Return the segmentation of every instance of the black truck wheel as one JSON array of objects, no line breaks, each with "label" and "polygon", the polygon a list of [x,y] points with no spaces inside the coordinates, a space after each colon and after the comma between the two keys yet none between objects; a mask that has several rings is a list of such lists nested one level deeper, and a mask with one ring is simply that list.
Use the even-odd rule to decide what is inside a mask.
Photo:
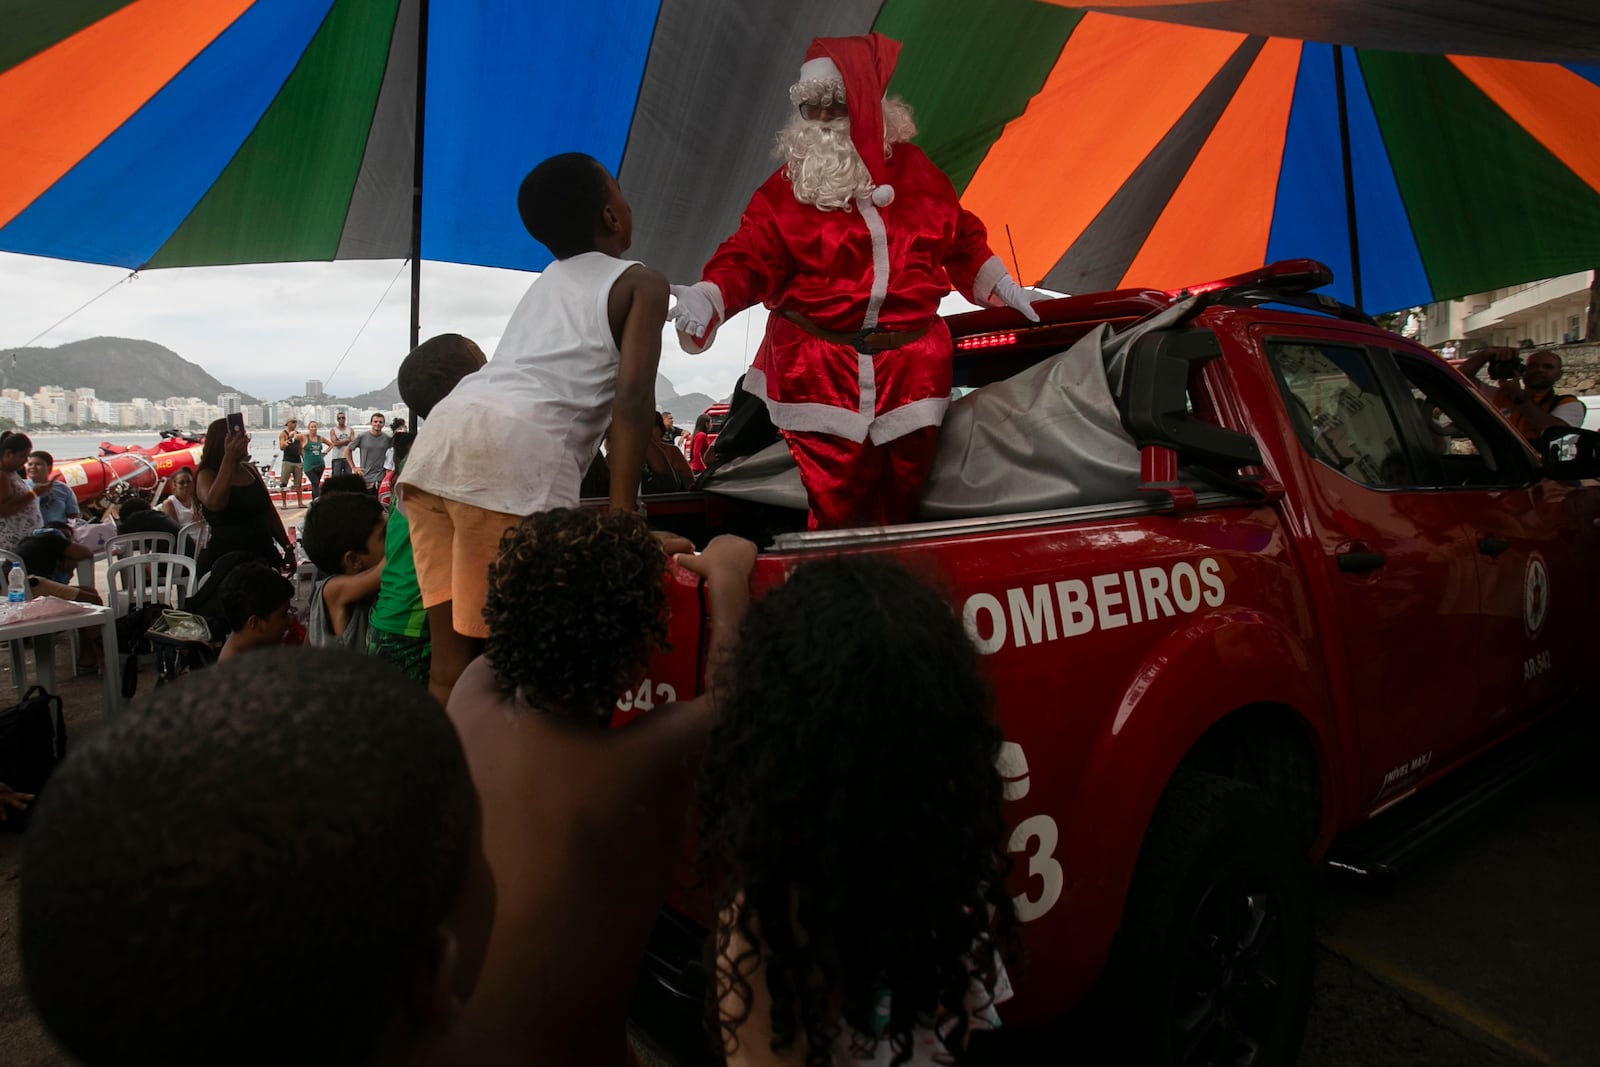
[{"label": "black truck wheel", "polygon": [[1131,1025],[1123,1033],[1144,1047],[1138,1062],[1170,1067],[1286,1067],[1296,1060],[1308,1015],[1313,975],[1313,930],[1309,863],[1288,826],[1272,809],[1266,795],[1254,785],[1186,769],[1177,773],[1163,796],[1146,835],[1129,894],[1113,968],[1122,1015]]}]

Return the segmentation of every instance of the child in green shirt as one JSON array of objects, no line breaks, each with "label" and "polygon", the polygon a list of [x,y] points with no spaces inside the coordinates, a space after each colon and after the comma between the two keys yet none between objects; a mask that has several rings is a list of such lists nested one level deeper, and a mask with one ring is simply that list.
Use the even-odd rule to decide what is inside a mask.
[{"label": "child in green shirt", "polygon": [[[432,642],[413,561],[409,521],[398,507],[390,513],[385,542],[386,563],[378,596],[370,611],[367,653],[390,662],[423,685],[429,682]],[[456,334],[444,334],[425,341],[408,355],[397,372],[401,399],[410,409],[414,419],[424,419],[461,379],[481,368],[487,361],[480,348],[471,340]],[[395,480],[399,479],[414,434],[397,434],[394,444]]]}]

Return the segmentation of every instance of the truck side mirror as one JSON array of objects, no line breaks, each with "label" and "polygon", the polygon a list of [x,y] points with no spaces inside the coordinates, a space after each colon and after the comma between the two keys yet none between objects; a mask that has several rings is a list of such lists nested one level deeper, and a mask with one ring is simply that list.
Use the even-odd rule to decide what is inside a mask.
[{"label": "truck side mirror", "polygon": [[1546,478],[1565,481],[1600,477],[1600,432],[1571,428],[1547,433],[1539,442],[1543,460],[1543,474]]}]

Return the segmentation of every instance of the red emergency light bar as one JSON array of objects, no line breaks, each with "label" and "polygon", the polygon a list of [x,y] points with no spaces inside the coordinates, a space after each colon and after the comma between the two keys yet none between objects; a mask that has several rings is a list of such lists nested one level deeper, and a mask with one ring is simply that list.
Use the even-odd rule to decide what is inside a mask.
[{"label": "red emergency light bar", "polygon": [[1168,291],[1171,296],[1193,295],[1225,289],[1242,288],[1267,289],[1287,294],[1307,292],[1333,282],[1333,272],[1325,265],[1313,259],[1292,259],[1277,261],[1257,269],[1221,279],[1188,286],[1180,290]]},{"label": "red emergency light bar", "polygon": [[1018,336],[1014,330],[999,332],[980,334],[962,338],[955,342],[955,347],[964,350],[982,349],[1016,345]]}]

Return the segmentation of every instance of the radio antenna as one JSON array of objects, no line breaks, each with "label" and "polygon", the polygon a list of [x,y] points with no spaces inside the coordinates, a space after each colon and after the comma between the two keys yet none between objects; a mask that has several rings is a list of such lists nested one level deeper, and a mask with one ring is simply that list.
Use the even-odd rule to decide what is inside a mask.
[{"label": "radio antenna", "polygon": [[1014,242],[1009,225],[1009,223],[1005,223],[1005,230],[1013,259],[1013,265],[1014,277],[1019,285],[1025,284],[1022,279],[1020,268]]}]

